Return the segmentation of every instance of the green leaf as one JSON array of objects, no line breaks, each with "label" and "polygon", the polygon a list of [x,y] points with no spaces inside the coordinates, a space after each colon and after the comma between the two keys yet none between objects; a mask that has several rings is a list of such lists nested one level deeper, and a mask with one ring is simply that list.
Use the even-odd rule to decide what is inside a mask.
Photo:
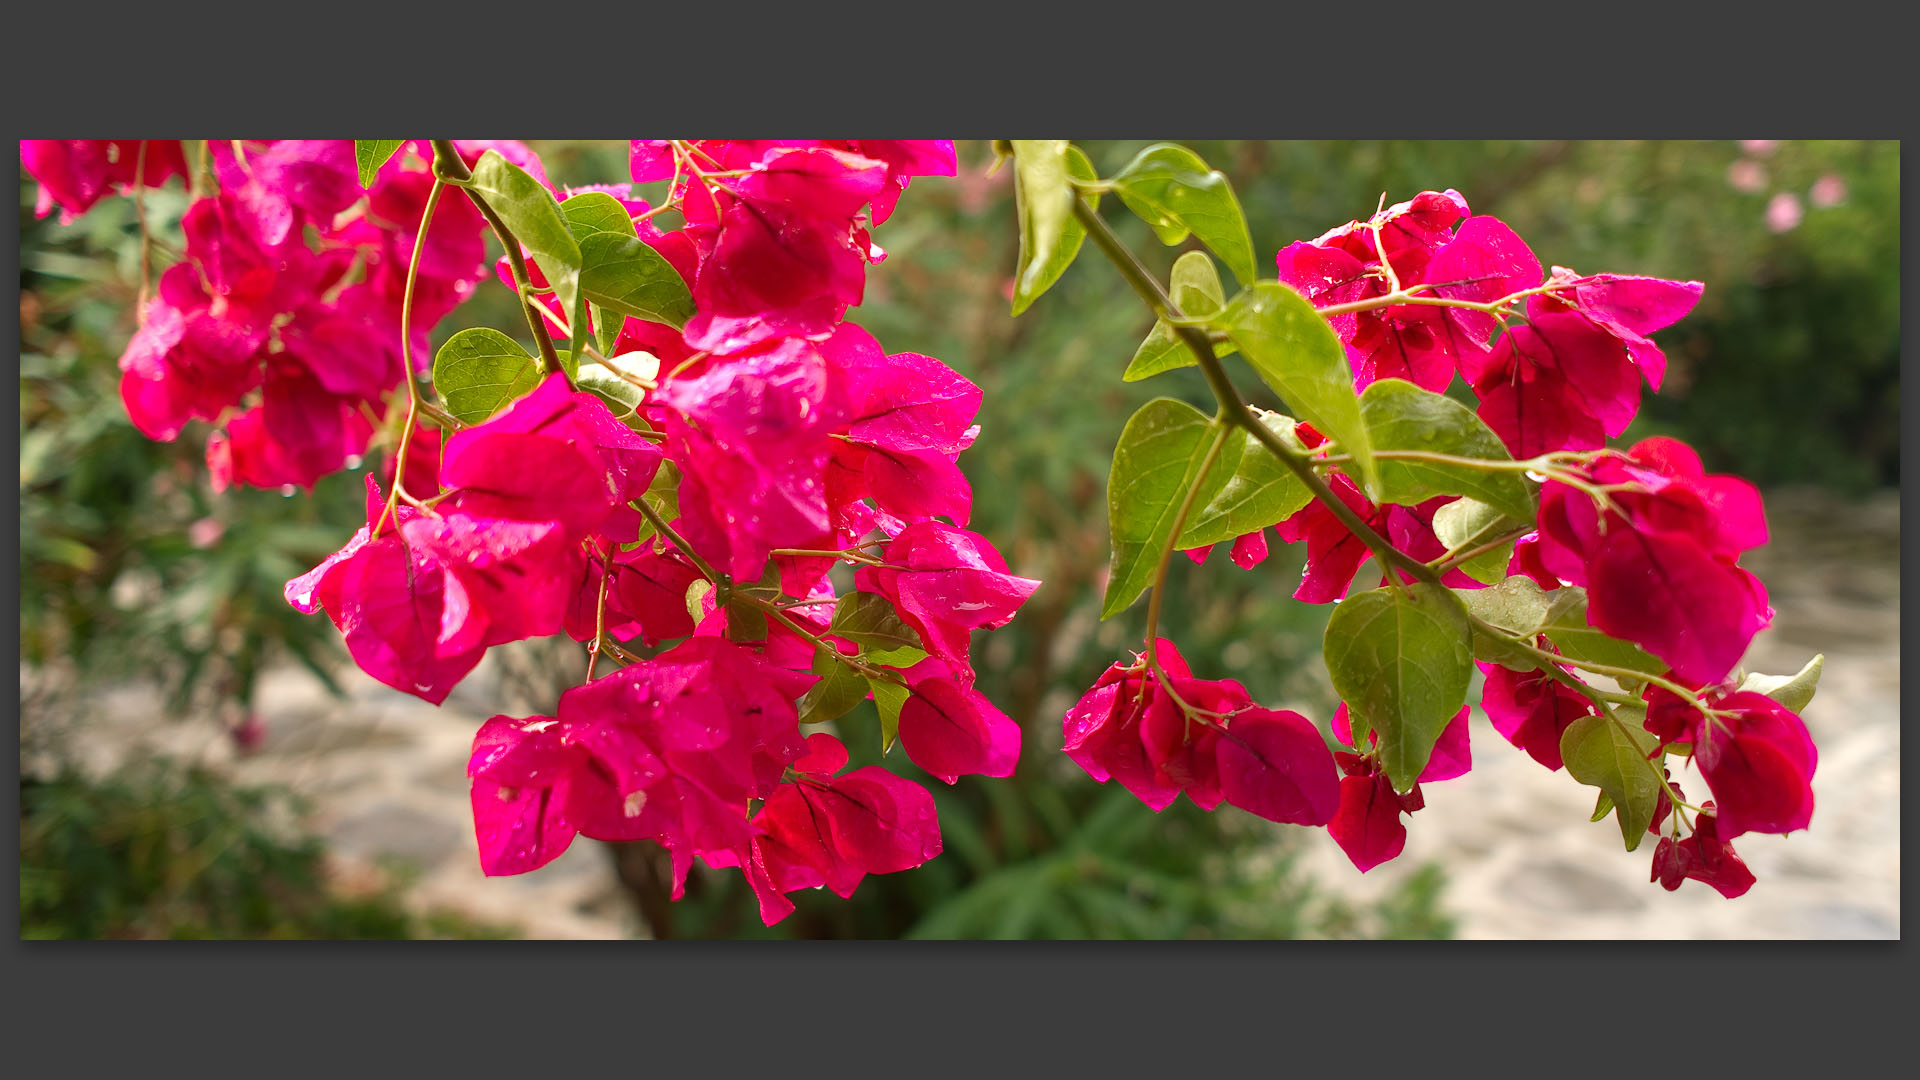
[{"label": "green leaf", "polygon": [[890,750],[897,739],[901,711],[911,692],[906,686],[887,679],[877,679],[869,677],[868,681],[876,706],[880,721],[881,747],[883,756]]},{"label": "green leaf", "polygon": [[1595,808],[1590,817],[1590,822],[1597,822],[1605,818],[1614,808],[1614,804],[1610,796],[1603,791],[1598,795]]},{"label": "green leaf", "polygon": [[1101,618],[1106,619],[1130,606],[1151,583],[1183,498],[1194,485],[1212,480],[1196,497],[1196,506],[1209,503],[1227,478],[1223,472],[1203,470],[1213,439],[1219,431],[1213,420],[1188,404],[1161,397],[1142,406],[1125,425],[1115,452],[1107,490],[1112,540],[1112,560]]},{"label": "green leaf", "polygon": [[403,144],[404,140],[354,140],[359,182],[363,190],[370,189],[381,168]]},{"label": "green leaf", "polygon": [[[1553,598],[1528,577],[1516,575],[1485,589],[1455,591],[1470,613],[1481,620],[1531,643],[1544,619]],[[1505,640],[1491,636],[1475,627],[1471,646],[1475,658],[1521,672],[1532,671],[1538,666],[1530,655]]]},{"label": "green leaf", "polygon": [[684,597],[685,607],[690,617],[696,625],[706,617],[703,608],[704,599],[713,589],[713,583],[703,578],[697,578],[689,584]]},{"label": "green leaf", "polygon": [[650,430],[650,426],[636,412],[644,397],[644,390],[620,378],[602,364],[590,362],[579,366],[573,379],[577,390],[591,392],[605,403],[616,419],[642,430]]},{"label": "green leaf", "polygon": [[1406,588],[1385,587],[1338,602],[1329,620],[1324,643],[1325,660],[1335,690],[1349,707],[1357,740],[1365,726],[1378,734],[1380,760],[1397,791],[1409,791],[1425,766],[1442,731],[1464,704],[1473,668],[1466,609],[1453,591],[1423,583]]},{"label": "green leaf", "polygon": [[1773,676],[1756,673],[1748,674],[1737,688],[1741,691],[1753,691],[1769,696],[1797,714],[1802,712],[1812,700],[1824,665],[1824,654],[1818,654],[1793,676]]},{"label": "green leaf", "polygon": [[[1021,231],[1021,242],[1011,314],[1018,316],[1057,281],[1074,259],[1085,238],[1085,230],[1074,217],[1071,204],[1075,194],[1068,178],[1092,183],[1099,177],[1082,151],[1063,140],[1013,140],[1011,144],[1015,157],[1015,196]],[[1089,201],[1097,208],[1098,199],[1096,195]]]},{"label": "green leaf", "polygon": [[595,343],[602,356],[610,356],[616,347],[627,316],[606,309],[597,304],[588,303],[588,311],[594,326]]},{"label": "green leaf", "polygon": [[580,289],[588,301],[615,313],[682,328],[695,312],[690,291],[677,270],[655,250],[637,238],[633,223],[620,202],[606,192],[590,192],[572,196],[560,208],[578,243],[580,252]]},{"label": "green leaf", "polygon": [[752,603],[735,588],[728,591],[725,607],[726,617],[726,638],[731,641],[744,643],[765,641],[768,635],[769,617],[762,608]]},{"label": "green leaf", "polygon": [[1354,459],[1363,489],[1376,494],[1381,486],[1372,455],[1372,444],[1344,348],[1325,319],[1297,292],[1278,282],[1262,281],[1239,293],[1220,313],[1214,325],[1226,331],[1261,378],[1290,405],[1294,413],[1334,441]]},{"label": "green leaf", "polygon": [[1165,245],[1179,244],[1190,232],[1222,259],[1243,286],[1255,281],[1255,262],[1250,232],[1239,203],[1224,173],[1211,169],[1190,149],[1172,144],[1159,144],[1146,148],[1112,180],[1114,190],[1128,207],[1150,226]]},{"label": "green leaf", "polygon": [[[662,461],[651,484],[641,500],[657,513],[663,521],[671,522],[680,516],[677,503],[677,490],[680,478],[678,467],[671,460]],[[651,522],[643,518],[640,523],[636,541],[630,545],[623,545],[621,550],[629,550],[649,542],[655,531]]]},{"label": "green leaf", "polygon": [[437,353],[431,370],[434,385],[452,415],[471,426],[482,423],[521,396],[532,391],[543,379],[542,363],[501,332],[482,326],[459,331],[446,341]]},{"label": "green leaf", "polygon": [[[1383,379],[1370,384],[1360,398],[1373,451],[1415,451],[1510,463],[1512,459],[1497,435],[1464,404],[1401,379]],[[1510,471],[1490,472],[1463,465],[1377,458],[1382,501],[1412,506],[1438,495],[1460,495],[1473,497],[1520,521],[1532,521],[1536,516],[1534,497],[1521,473]]]},{"label": "green leaf", "polygon": [[1601,714],[1578,719],[1562,733],[1561,753],[1569,775],[1583,785],[1596,787],[1613,802],[1627,851],[1634,851],[1646,834],[1656,808],[1661,787],[1654,768],[1647,759],[1658,745],[1658,737],[1644,730],[1634,730]]},{"label": "green leaf", "polygon": [[1588,623],[1586,589],[1570,585],[1554,591],[1553,600],[1542,622],[1541,630],[1563,655],[1571,659],[1654,675],[1668,671],[1667,664],[1633,644],[1610,637]]},{"label": "green leaf", "polygon": [[827,645],[818,645],[811,670],[822,678],[799,700],[799,723],[804,725],[837,720],[868,696],[867,680],[855,669],[841,660],[838,653]]},{"label": "green leaf", "polygon": [[582,253],[554,196],[537,180],[493,150],[487,150],[473,167],[471,192],[480,196],[533,258],[551,286],[573,332],[572,352],[577,356],[585,340],[584,306],[581,293]]},{"label": "green leaf", "polygon": [[925,649],[914,646],[902,646],[897,648],[885,649],[863,649],[863,657],[870,662],[894,669],[908,669],[926,658],[929,654]]},{"label": "green leaf", "polygon": [[828,632],[859,645],[865,650],[896,650],[904,648],[920,649],[922,645],[919,635],[899,618],[891,604],[883,597],[876,594],[856,591],[844,594],[836,604]]},{"label": "green leaf", "polygon": [[[1225,304],[1224,293],[1212,261],[1204,252],[1190,251],[1179,256],[1171,270],[1169,296],[1184,315],[1192,317],[1205,317],[1217,313]],[[1123,381],[1138,381],[1159,373],[1197,364],[1192,353],[1169,323],[1157,319],[1148,337],[1143,341],[1123,375]],[[1215,356],[1227,356],[1238,350],[1229,342],[1215,346]]]},{"label": "green leaf", "polygon": [[[1205,505],[1195,507],[1175,546],[1182,550],[1228,541],[1241,535],[1271,526],[1293,515],[1312,500],[1312,494],[1291,470],[1249,433],[1237,429],[1229,433],[1221,455],[1209,475],[1226,478]],[[1307,451],[1294,432],[1294,419],[1275,413],[1262,414],[1260,421],[1303,456]]]},{"label": "green leaf", "polygon": [[[1520,524],[1488,504],[1469,497],[1463,497],[1439,507],[1434,514],[1433,527],[1436,536],[1452,556],[1477,535],[1499,535]],[[1496,548],[1459,564],[1460,569],[1474,579],[1488,585],[1496,585],[1507,578],[1506,570],[1511,561],[1513,542],[1509,541]]]}]

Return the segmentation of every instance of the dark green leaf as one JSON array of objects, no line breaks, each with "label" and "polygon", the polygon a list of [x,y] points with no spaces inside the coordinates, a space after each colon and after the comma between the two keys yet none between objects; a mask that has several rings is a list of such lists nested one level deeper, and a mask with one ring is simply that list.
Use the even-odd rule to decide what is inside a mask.
[{"label": "dark green leaf", "polygon": [[1328,621],[1324,647],[1326,664],[1335,690],[1350,707],[1356,740],[1366,727],[1378,734],[1380,760],[1397,791],[1408,792],[1427,763],[1437,738],[1464,704],[1473,668],[1467,614],[1459,598],[1450,590],[1422,583],[1405,588],[1385,587],[1340,601]]},{"label": "dark green leaf", "polygon": [[[1293,515],[1311,501],[1312,495],[1298,477],[1252,435],[1237,429],[1229,433],[1221,455],[1209,475],[1225,477],[1225,481],[1204,505],[1195,507],[1175,546],[1182,550],[1228,541],[1241,535],[1271,526]],[[1294,433],[1295,421],[1278,413],[1266,413],[1259,418],[1266,426],[1303,455],[1307,452]]]},{"label": "dark green leaf", "polygon": [[1212,419],[1183,402],[1162,397],[1147,403],[1127,422],[1115,451],[1108,489],[1109,516],[1112,535],[1112,562],[1102,613],[1103,620],[1127,608],[1151,584],[1182,501],[1195,484],[1211,483],[1196,496],[1196,507],[1210,502],[1226,478],[1225,474],[1203,468],[1218,430]]},{"label": "dark green leaf", "polygon": [[1343,346],[1326,321],[1299,293],[1278,282],[1261,281],[1239,294],[1222,311],[1214,325],[1226,331],[1261,378],[1292,407],[1293,412],[1352,455],[1362,488],[1372,493],[1380,490],[1368,427],[1353,387],[1353,377]]},{"label": "dark green leaf", "polygon": [[531,254],[554,291],[554,295],[575,335],[571,351],[577,355],[585,339],[584,305],[580,288],[582,253],[554,196],[537,180],[493,150],[487,150],[473,167],[472,193],[482,197],[527,252]]},{"label": "dark green leaf", "polygon": [[675,268],[638,237],[623,205],[604,191],[578,194],[560,205],[562,213],[578,242],[581,255],[580,287],[587,300],[614,313],[682,328],[695,311],[688,287]]},{"label": "dark green leaf", "polygon": [[1612,638],[1590,625],[1587,616],[1587,598],[1585,589],[1580,587],[1564,587],[1554,591],[1553,601],[1543,619],[1541,630],[1564,656],[1572,659],[1654,675],[1665,673],[1669,668],[1664,662],[1633,644]]},{"label": "dark green leaf", "polygon": [[735,642],[759,642],[767,640],[769,617],[763,609],[739,594],[738,590],[730,590],[725,608],[726,616],[726,638]]},{"label": "dark green leaf", "polygon": [[841,660],[838,653],[825,644],[816,647],[812,672],[822,678],[799,700],[799,723],[803,725],[832,721],[844,715],[868,695],[868,682],[858,671]]},{"label": "dark green leaf", "polygon": [[897,738],[901,710],[911,693],[906,686],[887,679],[877,679],[869,677],[868,681],[876,706],[880,721],[881,746],[883,755],[891,749]]},{"label": "dark green leaf", "polygon": [[[1191,317],[1206,317],[1218,312],[1225,304],[1223,291],[1212,261],[1204,252],[1192,251],[1181,254],[1171,270],[1169,295],[1180,312]],[[1163,320],[1156,320],[1151,332],[1141,344],[1123,376],[1123,381],[1138,381],[1162,372],[1195,365],[1197,361],[1173,328]],[[1215,345],[1215,356],[1225,356],[1237,351],[1231,343]]]},{"label": "dark green leaf", "polygon": [[[1073,216],[1072,200],[1076,197],[1068,177],[1089,182],[1099,179],[1084,153],[1064,140],[1012,140],[1015,159],[1015,193],[1021,231],[1021,244],[1011,313],[1016,317],[1052,286],[1072,262],[1085,239],[1085,230]],[[1097,196],[1089,200],[1097,208]]]},{"label": "dark green leaf", "polygon": [[1125,204],[1154,230],[1163,243],[1170,246],[1182,242],[1190,232],[1223,260],[1242,285],[1251,285],[1256,275],[1252,241],[1245,217],[1224,173],[1209,168],[1193,151],[1170,143],[1147,147],[1112,180],[1114,189]]},{"label": "dark green leaf", "polygon": [[[1402,379],[1382,379],[1370,384],[1360,399],[1374,452],[1409,451],[1511,463],[1512,459],[1497,435],[1465,405]],[[1396,460],[1377,457],[1382,501],[1414,506],[1440,494],[1471,496],[1520,521],[1532,521],[1536,515],[1533,496],[1522,474],[1511,471],[1490,472],[1468,466],[1435,462]]]},{"label": "dark green leaf", "polygon": [[1613,802],[1627,851],[1635,850],[1646,834],[1657,805],[1661,787],[1654,767],[1647,759],[1658,745],[1658,737],[1644,730],[1636,730],[1600,714],[1581,718],[1570,725],[1562,735],[1561,752],[1568,774],[1581,784],[1596,787]]},{"label": "dark green leaf", "polygon": [[515,400],[537,387],[543,378],[542,364],[506,335],[490,328],[476,327],[460,331],[447,340],[436,355],[432,369],[434,385],[452,415],[472,426],[483,422]]},{"label": "dark green leaf", "polygon": [[899,618],[891,604],[883,597],[876,594],[856,591],[843,595],[837,603],[828,632],[859,645],[865,650],[895,650],[905,648],[920,648],[922,644],[919,635]]},{"label": "dark green leaf", "polygon": [[1818,654],[1793,676],[1773,676],[1756,673],[1748,674],[1739,686],[1739,690],[1761,693],[1774,699],[1796,714],[1801,713],[1813,699],[1824,664],[1824,654]]},{"label": "dark green leaf", "polygon": [[382,167],[403,144],[404,140],[354,140],[355,154],[360,186],[364,189],[370,189]]},{"label": "dark green leaf", "polygon": [[[1452,556],[1476,536],[1489,538],[1506,532],[1520,524],[1486,503],[1476,499],[1464,497],[1443,505],[1434,513],[1433,526],[1436,536]],[[1459,563],[1459,568],[1474,579],[1488,585],[1494,585],[1504,580],[1512,557],[1513,541],[1508,541],[1492,550]]]}]

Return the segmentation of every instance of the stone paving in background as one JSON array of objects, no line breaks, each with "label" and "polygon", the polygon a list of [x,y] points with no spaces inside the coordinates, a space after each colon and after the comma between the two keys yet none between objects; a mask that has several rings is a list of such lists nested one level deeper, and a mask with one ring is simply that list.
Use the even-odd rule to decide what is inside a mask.
[{"label": "stone paving in background", "polygon": [[[1324,833],[1307,846],[1301,866],[1330,891],[1358,899],[1378,896],[1428,860],[1442,865],[1448,881],[1442,900],[1465,938],[1592,939],[1899,938],[1899,518],[1897,493],[1864,504],[1837,506],[1815,494],[1777,491],[1766,498],[1774,542],[1743,562],[1768,584],[1778,617],[1747,657],[1749,669],[1787,675],[1820,651],[1827,657],[1817,696],[1804,715],[1820,750],[1812,827],[1790,837],[1747,835],[1735,845],[1760,881],[1745,897],[1730,902],[1696,881],[1671,894],[1648,882],[1653,841],[1625,853],[1615,822],[1588,823],[1594,794],[1507,744],[1476,708],[1472,719],[1473,771],[1463,778],[1425,787],[1427,808],[1410,819],[1408,847],[1399,859],[1360,876]],[[242,783],[283,782],[309,799],[332,853],[349,875],[397,860],[414,868],[409,903],[518,927],[529,938],[644,937],[600,845],[579,839],[556,862],[527,875],[488,879],[479,870],[464,770],[474,730],[492,713],[501,674],[495,650],[440,708],[386,688],[352,668],[339,674],[350,700],[337,703],[303,670],[288,667],[262,677],[256,705],[268,735],[258,751],[242,757],[211,721],[156,723],[160,699],[150,690],[120,687],[103,694],[77,745],[90,768],[107,769],[130,753],[161,752],[222,766]],[[1707,794],[1695,771],[1679,775],[1690,797]]]}]

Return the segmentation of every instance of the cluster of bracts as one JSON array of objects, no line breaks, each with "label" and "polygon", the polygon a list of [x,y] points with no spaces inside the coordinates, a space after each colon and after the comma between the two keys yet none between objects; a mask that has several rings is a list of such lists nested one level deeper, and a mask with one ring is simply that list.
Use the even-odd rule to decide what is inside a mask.
[{"label": "cluster of bracts", "polygon": [[[1736,665],[1773,613],[1759,579],[1736,564],[1740,554],[1768,540],[1758,491],[1737,477],[1707,474],[1695,452],[1671,438],[1651,437],[1624,451],[1604,449],[1638,412],[1641,378],[1657,391],[1667,359],[1647,335],[1680,319],[1700,298],[1701,284],[1610,274],[1583,276],[1556,266],[1550,278],[1526,244],[1496,217],[1472,215],[1460,193],[1431,191],[1278,252],[1278,277],[1320,308],[1349,305],[1328,317],[1360,387],[1396,378],[1442,393],[1461,375],[1478,401],[1477,414],[1515,459],[1543,460],[1538,521],[1515,542],[1507,574],[1532,580],[1544,592],[1581,585],[1591,627],[1658,658],[1650,673],[1693,695],[1690,700],[1649,681],[1640,690],[1655,763],[1671,752],[1689,756],[1714,798],[1700,806],[1683,840],[1668,791],[1682,794],[1667,768],[1649,833],[1658,836],[1652,878],[1672,890],[1689,876],[1737,897],[1755,880],[1728,843],[1746,831],[1783,833],[1808,827],[1816,752],[1802,719],[1774,697],[1741,688]],[[1402,853],[1407,836],[1403,817],[1425,806],[1419,785],[1461,776],[1471,768],[1466,707],[1446,726],[1411,791],[1397,791],[1373,752],[1375,736],[1360,746],[1343,703],[1330,724],[1341,749],[1330,750],[1299,714],[1255,707],[1239,683],[1192,681],[1171,641],[1159,641],[1159,680],[1144,659],[1115,664],[1065,718],[1065,750],[1097,780],[1115,779],[1157,810],[1183,792],[1204,808],[1224,800],[1276,821],[1325,827],[1362,872]],[[1485,711],[1499,733],[1549,769],[1562,769],[1562,737],[1573,723],[1600,712],[1595,701],[1570,684],[1583,673],[1568,663],[1555,678],[1538,665],[1482,663]],[[1370,550],[1328,507],[1315,501],[1273,527],[1281,540],[1308,545],[1298,600],[1323,604],[1347,597]],[[1435,513],[1456,499],[1441,496],[1415,506],[1373,505],[1349,476],[1329,468],[1330,487],[1355,514],[1395,548],[1424,563],[1449,553],[1434,531]],[[1519,309],[1501,313],[1435,304],[1356,305],[1395,292]],[[1236,538],[1232,561],[1249,569],[1268,554],[1264,530]],[[1490,587],[1454,566],[1441,582],[1460,591]],[[1308,450],[1336,449],[1307,424],[1296,429]],[[1535,634],[1527,645],[1558,655],[1548,637]]]},{"label": "cluster of bracts", "polygon": [[[824,886],[849,897],[863,876],[917,867],[942,849],[931,793],[881,766],[853,769],[835,737],[801,732],[873,697],[890,743],[933,777],[1012,775],[1022,731],[974,688],[970,634],[1005,625],[1040,582],[1014,575],[990,542],[967,529],[972,492],[955,459],[976,439],[980,389],[936,359],[884,349],[846,317],[883,252],[870,239],[912,177],[954,175],[953,144],[939,141],[633,141],[632,180],[671,183],[659,209],[623,185],[557,190],[522,143],[455,143],[467,165],[496,152],[563,199],[586,189],[611,194],[688,288],[696,314],[681,327],[626,317],[611,354],[652,358],[641,401],[622,410],[556,372],[482,421],[421,423],[400,469],[367,478],[367,522],[340,551],[286,587],[291,605],[332,618],[357,664],[383,683],[439,704],[493,645],[563,633],[625,664],[561,695],[554,716],[494,717],[478,731],[469,768],[482,865],[489,874],[525,873],[557,857],[577,834],[608,841],[657,840],[672,852],[676,897],[695,858],[746,873],[769,925],[793,911],[788,892]],[[424,371],[430,333],[484,278],[486,220],[462,188],[449,185],[413,258],[434,172],[427,143],[404,144],[362,189],[352,141],[208,142],[193,165],[179,142],[25,142],[22,161],[41,186],[41,213],[81,214],[102,196],[196,172],[211,185],[183,217],[184,257],[164,272],[121,361],[123,401],[140,431],[171,441],[195,418],[217,425],[207,451],[215,486],[308,487],[379,445],[394,450],[406,401],[401,318],[411,264],[411,356]],[[1763,588],[1735,560],[1767,537],[1757,494],[1739,479],[1707,475],[1683,445],[1659,439],[1566,461],[1541,492],[1539,527],[1517,543],[1511,568],[1549,590],[1584,585],[1594,627],[1660,657],[1697,701],[1649,685],[1645,725],[1667,747],[1686,743],[1717,803],[1659,842],[1654,876],[1671,889],[1690,876],[1736,896],[1753,881],[1727,842],[1745,832],[1805,828],[1815,752],[1800,718],[1771,698],[1728,684],[1745,646],[1771,616]],[[1470,215],[1456,192],[1430,193],[1279,253],[1280,277],[1322,308],[1428,282],[1430,295],[1485,302],[1533,289],[1518,326],[1473,310],[1408,304],[1333,317],[1360,384],[1397,377],[1437,391],[1464,374],[1487,422],[1516,457],[1599,450],[1634,417],[1642,375],[1657,390],[1665,358],[1646,336],[1685,314],[1699,285],[1609,275],[1545,279],[1531,252],[1498,220]],[[1237,682],[1196,680],[1163,640],[1160,683],[1142,661],[1114,665],[1065,718],[1066,752],[1098,780],[1116,779],[1157,810],[1184,792],[1204,808],[1226,801],[1273,821],[1325,826],[1363,871],[1399,853],[1420,791],[1397,792],[1336,715],[1339,753],[1298,713],[1257,707]],[[1546,674],[1486,665],[1485,709],[1501,733],[1546,766],[1560,768],[1560,734],[1596,706]],[[1276,529],[1309,549],[1299,599],[1325,603],[1346,595],[1367,551],[1324,507],[1311,504]],[[1375,507],[1338,473],[1335,490],[1396,546],[1422,561],[1444,555],[1428,505]],[[1470,767],[1464,708],[1419,779],[1442,781]],[[1234,543],[1234,561],[1249,567],[1267,553],[1262,530]],[[538,291],[522,294],[550,322],[564,316]],[[1679,815],[1663,795],[1653,832]]]}]

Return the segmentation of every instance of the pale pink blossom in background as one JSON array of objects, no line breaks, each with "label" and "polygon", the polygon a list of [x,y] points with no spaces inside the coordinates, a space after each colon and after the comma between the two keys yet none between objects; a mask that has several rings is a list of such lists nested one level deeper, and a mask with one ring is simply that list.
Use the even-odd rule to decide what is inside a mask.
[{"label": "pale pink blossom in background", "polygon": [[1810,189],[1809,196],[1812,203],[1818,207],[1830,207],[1842,203],[1847,195],[1847,186],[1839,176],[1834,174],[1825,174]]},{"label": "pale pink blossom in background", "polygon": [[198,549],[210,548],[219,540],[225,528],[221,522],[212,517],[206,517],[195,522],[189,527],[188,538],[191,545]]},{"label": "pale pink blossom in background", "polygon": [[1783,192],[1775,195],[1769,204],[1766,213],[1767,226],[1775,233],[1782,233],[1792,230],[1802,221],[1803,209],[1798,197],[1791,193]]},{"label": "pale pink blossom in background", "polygon": [[1754,193],[1763,189],[1767,181],[1767,173],[1759,162],[1744,158],[1733,162],[1728,171],[1727,181],[1731,187],[1741,192]]},{"label": "pale pink blossom in background", "polygon": [[1755,156],[1767,156],[1772,154],[1779,146],[1778,140],[1741,140],[1739,144],[1743,152]]}]

